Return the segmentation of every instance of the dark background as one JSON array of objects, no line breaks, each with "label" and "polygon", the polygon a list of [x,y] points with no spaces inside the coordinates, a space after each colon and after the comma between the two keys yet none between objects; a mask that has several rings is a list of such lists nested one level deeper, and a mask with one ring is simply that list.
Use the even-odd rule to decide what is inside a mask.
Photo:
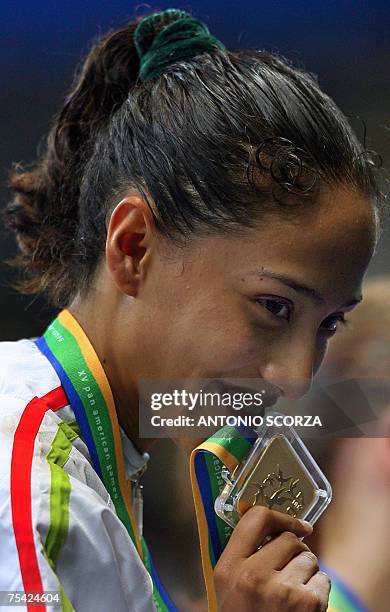
[{"label": "dark background", "polygon": [[[384,158],[384,173],[388,175],[390,155],[390,5],[387,0],[324,0],[298,1],[278,0],[237,2],[227,1],[161,2],[157,4],[144,4],[119,0],[103,1],[43,0],[3,0],[0,7],[1,38],[0,105],[1,129],[0,166],[1,204],[7,199],[6,177],[12,162],[21,161],[26,163],[34,161],[39,143],[44,142],[51,116],[59,107],[80,57],[88,51],[91,39],[108,30],[121,25],[149,8],[163,9],[174,6],[188,10],[207,23],[212,32],[232,50],[241,47],[262,48],[279,52],[318,75],[322,88],[331,95],[347,116],[362,118],[351,120],[358,134],[363,135],[362,119],[367,127],[367,147],[375,149]],[[18,296],[9,287],[10,275],[3,265],[0,269],[0,339],[13,339],[39,333],[53,314],[40,301]],[[390,237],[385,231],[378,253],[371,264],[370,273],[389,273]],[[1,232],[0,261],[12,254],[13,241]]]},{"label": "dark background", "polygon": [[[0,194],[2,206],[7,199],[7,174],[13,162],[33,163],[39,144],[44,142],[51,116],[59,107],[80,57],[86,54],[93,38],[150,9],[162,9],[174,6],[188,10],[206,23],[214,34],[233,50],[242,47],[261,48],[282,53],[299,65],[317,74],[322,88],[332,96],[351,121],[359,136],[363,137],[363,121],[367,128],[367,147],[377,151],[384,160],[384,177],[389,175],[390,145],[390,3],[386,0],[357,1],[337,0],[285,1],[279,0],[236,2],[228,1],[164,2],[149,5],[119,0],[97,2],[92,0],[22,0],[16,1],[2,0],[0,7],[1,36],[0,105],[1,136],[0,145]],[[186,470],[178,469],[184,458],[166,442],[154,450],[152,466],[145,475],[146,507],[146,528],[149,533],[149,541],[163,578],[172,592],[181,584],[185,592],[195,598],[202,592],[191,496]],[[10,273],[3,264],[0,268],[0,340],[40,334],[54,313],[39,300],[20,296],[10,289]],[[390,274],[390,235],[385,228],[378,252],[371,263],[370,274]],[[14,252],[13,240],[2,231],[0,241],[0,260],[4,261]],[[175,532],[173,534],[169,513],[174,513]],[[161,505],[155,501],[169,498],[168,504]],[[190,610],[192,606],[182,603],[182,609]],[[199,599],[193,609],[201,610]]]}]

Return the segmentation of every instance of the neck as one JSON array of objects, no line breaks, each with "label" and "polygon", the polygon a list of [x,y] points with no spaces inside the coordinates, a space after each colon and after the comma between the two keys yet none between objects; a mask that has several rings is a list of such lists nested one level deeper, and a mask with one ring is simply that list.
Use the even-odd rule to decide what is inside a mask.
[{"label": "neck", "polygon": [[[113,394],[119,424],[133,443],[139,452],[145,452],[156,440],[139,437],[138,398],[138,379],[143,377],[140,365],[142,358],[138,350],[133,352],[126,347],[126,358],[122,353],[121,348],[123,344],[123,326],[117,324],[112,315],[115,311],[112,304],[104,304],[104,300],[98,300],[91,297],[87,300],[76,300],[67,308],[80,324],[95,350],[104,369]],[[138,347],[138,342],[131,343],[131,338],[127,337],[126,345]]]}]

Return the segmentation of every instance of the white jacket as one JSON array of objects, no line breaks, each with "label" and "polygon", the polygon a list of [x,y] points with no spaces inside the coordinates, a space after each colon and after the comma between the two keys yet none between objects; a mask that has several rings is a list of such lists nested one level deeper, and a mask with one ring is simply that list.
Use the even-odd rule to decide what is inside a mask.
[{"label": "white jacket", "polygon": [[[31,340],[0,343],[0,590],[27,592],[41,580],[43,590],[63,593],[62,603],[47,607],[48,611],[73,610],[80,612],[151,612],[156,609],[152,597],[152,582],[127,531],[117,515],[109,494],[93,467],[87,446],[79,436],[79,429],[70,403],[58,410],[46,410],[40,423],[31,398],[44,396],[61,386],[60,380],[51,364]],[[147,456],[141,456],[121,429],[127,479],[145,464]],[[20,606],[7,608],[19,612],[29,608]],[[36,612],[46,610],[46,606],[30,608]],[[33,559],[38,559],[38,567],[33,567]]]}]

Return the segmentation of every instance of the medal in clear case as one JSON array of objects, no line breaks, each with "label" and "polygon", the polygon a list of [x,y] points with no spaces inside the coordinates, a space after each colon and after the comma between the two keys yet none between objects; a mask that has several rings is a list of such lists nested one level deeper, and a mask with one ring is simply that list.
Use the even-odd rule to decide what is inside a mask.
[{"label": "medal in clear case", "polygon": [[[330,484],[293,427],[264,424],[256,430],[257,438],[250,453],[237,467],[232,474],[225,467],[222,471],[222,477],[226,483],[215,503],[215,512],[224,521],[234,528],[241,517],[247,510],[256,505],[264,506],[308,521],[313,525],[331,501],[332,492]],[[284,415],[274,412],[267,414],[275,417]]]}]

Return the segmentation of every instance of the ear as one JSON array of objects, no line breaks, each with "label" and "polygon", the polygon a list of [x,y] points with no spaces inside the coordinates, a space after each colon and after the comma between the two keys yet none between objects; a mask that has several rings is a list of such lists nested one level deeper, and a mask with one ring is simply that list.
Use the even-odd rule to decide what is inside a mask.
[{"label": "ear", "polygon": [[148,268],[153,244],[153,216],[147,203],[142,197],[134,195],[125,198],[117,204],[111,215],[107,231],[106,248],[106,260],[108,268],[117,287],[124,294],[135,297],[138,293],[140,284],[144,279]]}]

